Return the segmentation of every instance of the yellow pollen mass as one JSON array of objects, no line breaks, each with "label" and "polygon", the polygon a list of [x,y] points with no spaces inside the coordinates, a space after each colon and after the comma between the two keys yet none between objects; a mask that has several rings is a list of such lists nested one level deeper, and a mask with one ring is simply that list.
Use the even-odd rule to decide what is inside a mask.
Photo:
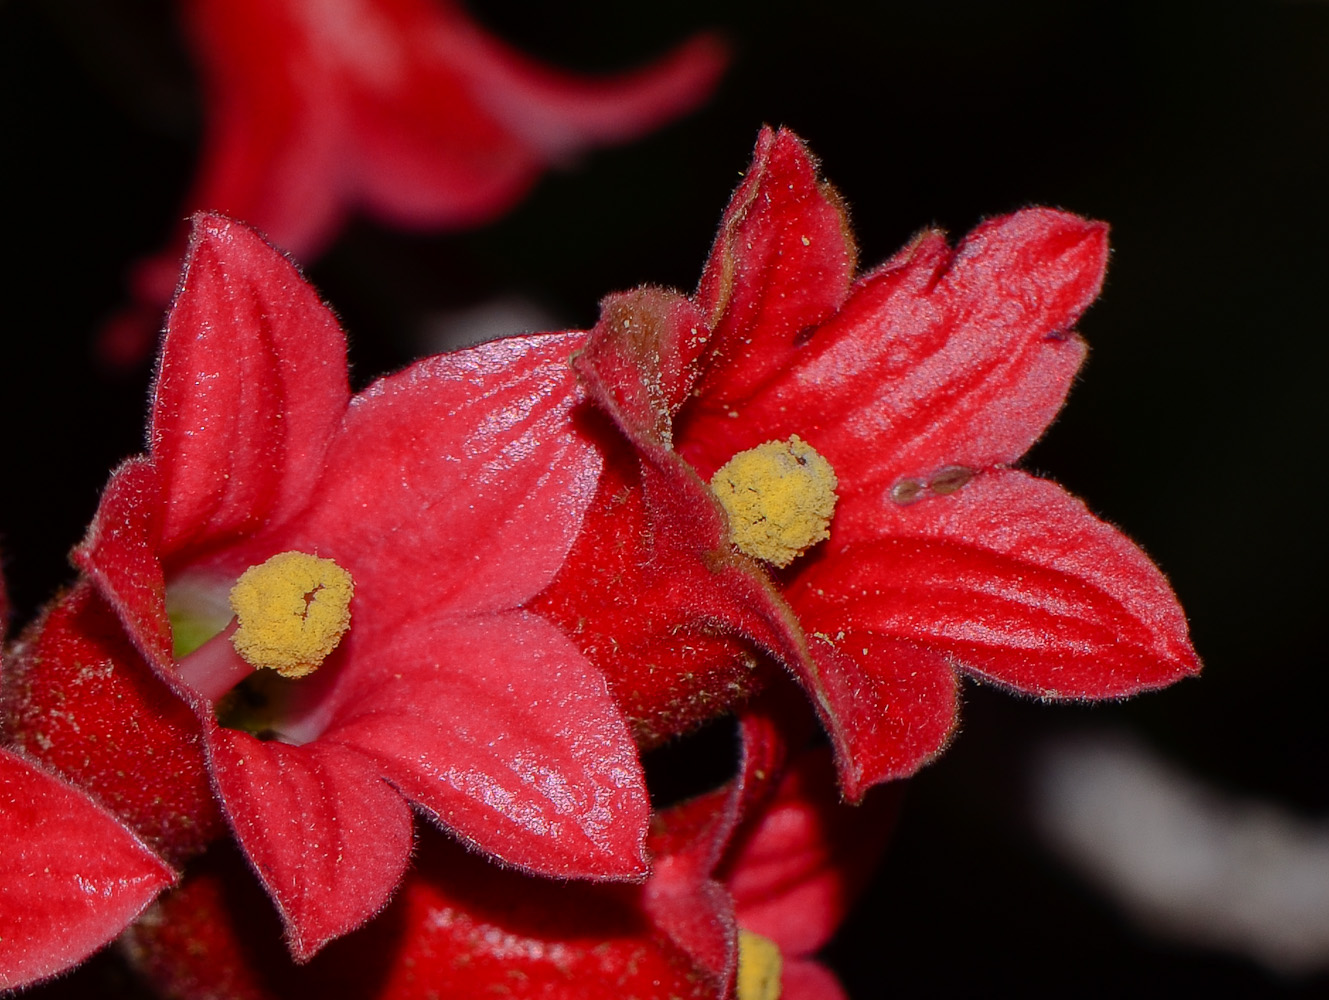
[{"label": "yellow pollen mass", "polygon": [[244,572],[230,592],[230,602],[238,624],[231,641],[241,657],[254,667],[272,669],[285,678],[299,678],[313,672],[338,645],[350,622],[349,604],[354,590],[352,576],[332,560],[292,551],[278,554]]},{"label": "yellow pollen mass", "polygon": [[767,937],[740,928],[738,945],[739,961],[737,975],[737,1000],[778,1000],[782,990],[782,957],[778,946]]},{"label": "yellow pollen mass", "polygon": [[829,537],[828,526],[835,507],[837,480],[831,464],[795,434],[786,441],[771,441],[737,454],[716,472],[709,484],[728,515],[731,540],[742,552],[783,568],[817,542]]}]

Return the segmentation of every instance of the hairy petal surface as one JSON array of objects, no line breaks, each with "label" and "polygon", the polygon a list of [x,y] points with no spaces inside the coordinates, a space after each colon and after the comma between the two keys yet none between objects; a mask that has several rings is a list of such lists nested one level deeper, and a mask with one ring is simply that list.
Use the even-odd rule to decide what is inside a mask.
[{"label": "hairy petal surface", "polygon": [[856,251],[838,194],[817,176],[817,161],[793,132],[765,128],[760,132],[749,171],[727,208],[701,278],[696,300],[712,326],[705,376],[694,406],[698,411],[727,417],[732,406],[747,399],[765,382],[780,375],[798,352],[800,340],[830,318],[847,298],[856,260]]},{"label": "hairy petal surface", "polygon": [[9,732],[20,750],[83,787],[95,789],[101,801],[166,858],[177,863],[197,852],[226,828],[209,783],[200,730],[194,714],[158,676],[131,643],[118,616],[86,579],[56,601],[13,647],[4,677],[4,706]]},{"label": "hairy petal surface", "polygon": [[165,604],[165,577],[159,553],[164,506],[160,477],[152,461],[138,456],[123,463],[112,474],[86,536],[72,554],[73,561],[91,578],[101,595],[116,612],[134,645],[169,683],[173,670],[172,631]]},{"label": "hairy petal surface", "polygon": [[114,817],[80,791],[6,750],[0,750],[0,879],[0,989],[15,988],[55,974],[83,960],[119,933],[156,895],[176,880],[173,872]]},{"label": "hairy petal surface", "polygon": [[1097,698],[1122,696],[1161,686],[1198,671],[1199,663],[1189,643],[1185,618],[1164,576],[1132,542],[1054,484],[1009,469],[982,473],[956,493],[887,511],[880,539],[841,548],[802,574],[789,597],[821,622],[838,621],[844,629],[869,631],[938,652],[972,673],[1017,690],[1047,698]]},{"label": "hairy petal surface", "polygon": [[[942,752],[957,724],[960,686],[952,665],[940,653],[922,646],[857,628],[838,628],[834,631],[815,631],[809,643],[823,694],[816,706],[833,744],[843,792],[849,801],[859,801],[867,789],[880,782],[910,776]],[[804,624],[816,629],[815,617]]]},{"label": "hairy petal surface", "polygon": [[181,286],[169,316],[153,400],[149,437],[152,456],[161,476],[165,502],[161,541],[165,557],[187,544],[199,548],[253,532],[266,523],[284,520],[306,503],[321,472],[326,446],[349,400],[344,336],[335,318],[292,263],[254,231],[218,215],[201,214],[195,218]]},{"label": "hairy petal surface", "polygon": [[381,626],[445,607],[454,614],[501,610],[519,605],[548,584],[565,558],[596,489],[601,456],[571,418],[583,396],[568,366],[568,357],[581,343],[581,335],[549,335],[500,341],[425,360],[380,381],[355,398],[333,443],[317,502],[292,527],[281,529],[282,548],[336,545],[336,556],[356,567],[361,614]]},{"label": "hairy petal surface", "polygon": [[1032,209],[983,224],[951,251],[942,233],[926,232],[886,265],[862,279],[836,317],[817,330],[800,356],[759,397],[692,421],[684,451],[706,476],[738,450],[754,445],[754,426],[765,440],[800,433],[832,463],[841,481],[843,502],[835,522],[839,537],[871,535],[875,510],[887,501],[889,489],[905,476],[926,480],[949,465],[976,468],[1015,461],[1038,438],[1060,408],[1086,350],[1070,330],[1100,289],[1107,258],[1107,226],[1048,209]]},{"label": "hairy petal surface", "polygon": [[398,792],[379,776],[376,762],[351,749],[323,741],[295,747],[212,725],[206,733],[213,778],[238,841],[283,917],[290,949],[297,961],[307,960],[328,941],[359,926],[384,906],[406,868],[413,841],[411,810]]},{"label": "hairy petal surface", "polygon": [[500,869],[427,828],[421,833],[416,862],[389,908],[366,927],[331,944],[305,965],[295,967],[279,944],[263,897],[245,880],[239,860],[227,851],[215,851],[180,889],[167,895],[127,934],[129,952],[138,970],[164,994],[222,996],[239,1000],[279,1000],[298,995],[324,995],[355,1000],[434,1000],[442,996],[464,998],[500,994],[522,1000],[617,1000],[622,997],[676,997],[680,1000],[722,1000],[724,987],[642,912],[640,887],[557,882]]},{"label": "hairy petal surface", "polygon": [[457,837],[504,863],[558,878],[644,878],[648,867],[641,849],[650,808],[635,746],[601,676],[555,627],[527,612],[515,611],[506,614],[433,621],[366,638],[374,652],[352,647],[347,655],[363,657],[363,664],[332,694],[334,721],[318,743],[338,743],[373,761],[378,772]]},{"label": "hairy petal surface", "polygon": [[527,607],[556,623],[604,675],[640,746],[651,747],[688,730],[750,694],[758,683],[755,653],[740,635],[722,596],[714,592],[707,575],[698,574],[692,551],[678,549],[678,539],[657,525],[658,510],[649,510],[643,497],[642,472],[634,453],[613,427],[602,427],[599,435],[606,458],[598,492],[587,513],[582,530],[553,583]]}]

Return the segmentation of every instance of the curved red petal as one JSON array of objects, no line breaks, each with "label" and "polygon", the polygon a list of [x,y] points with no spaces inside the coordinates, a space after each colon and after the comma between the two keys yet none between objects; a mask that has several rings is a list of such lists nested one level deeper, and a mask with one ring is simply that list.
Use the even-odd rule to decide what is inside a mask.
[{"label": "curved red petal", "polygon": [[172,631],[165,604],[165,576],[158,554],[160,548],[164,505],[161,479],[153,462],[140,456],[123,462],[112,474],[86,536],[72,554],[73,562],[87,573],[119,617],[132,642],[169,684],[173,675]]},{"label": "curved red petal", "polygon": [[[856,803],[872,785],[912,775],[942,752],[957,724],[960,688],[953,669],[941,655],[924,647],[860,629],[848,628],[813,632],[810,647],[815,661],[820,697],[814,699],[833,746],[844,797]],[[813,620],[805,621],[810,630],[816,627]]]},{"label": "curved red petal", "polygon": [[850,1000],[837,978],[830,970],[813,960],[804,959],[785,962],[782,971],[780,1000]]},{"label": "curved red petal", "polygon": [[158,893],[175,881],[175,874],[116,819],[81,792],[8,751],[0,750],[0,877],[0,989],[15,988],[55,974],[83,960],[118,934]]},{"label": "curved red petal", "polygon": [[1062,405],[1086,349],[1070,330],[1099,290],[1107,257],[1106,226],[1047,209],[1031,209],[981,225],[951,252],[939,233],[925,233],[885,266],[861,280],[839,314],[817,331],[793,365],[759,397],[690,429],[686,452],[703,474],[741,448],[796,432],[831,461],[840,479],[842,503],[836,523],[842,535],[868,532],[875,511],[902,477],[927,480],[950,465],[977,468],[1015,461],[1040,435]]},{"label": "curved red petal", "polygon": [[640,746],[649,748],[690,729],[748,697],[759,681],[752,650],[740,637],[724,629],[725,614],[716,615],[714,606],[724,603],[706,576],[699,579],[694,553],[680,553],[646,507],[641,472],[631,448],[612,426],[599,435],[606,458],[596,498],[588,509],[580,534],[553,583],[525,607],[556,623],[604,675]]},{"label": "curved red petal", "polygon": [[817,176],[817,161],[793,132],[766,128],[760,133],[749,171],[728,205],[700,281],[696,301],[711,322],[710,358],[695,410],[727,417],[732,404],[745,400],[763,383],[783,371],[797,352],[799,338],[831,318],[848,296],[857,254],[838,195]]},{"label": "curved red petal", "polygon": [[860,806],[846,806],[839,799],[831,757],[823,748],[802,754],[786,774],[775,798],[760,814],[755,826],[747,830],[726,861],[724,880],[732,895],[739,924],[776,942],[786,960],[813,954],[829,941],[867,881],[884,850],[898,808],[900,786],[878,790]]},{"label": "curved red petal", "polygon": [[407,866],[413,841],[412,813],[401,795],[379,776],[375,762],[345,747],[319,741],[302,747],[261,741],[245,733],[213,726],[208,726],[207,737],[212,775],[236,837],[284,918],[290,952],[299,961],[306,961],[326,943],[364,923],[386,904]]},{"label": "curved red petal", "polygon": [[641,489],[651,535],[637,541],[650,552],[653,572],[675,600],[686,594],[693,620],[746,640],[785,663],[818,702],[824,701],[817,673],[799,624],[765,572],[751,559],[735,551],[730,543],[727,518],[714,494],[672,447],[671,400],[677,390],[689,387],[692,369],[686,362],[689,340],[705,336],[705,325],[691,325],[696,310],[674,293],[644,289],[606,299],[600,320],[573,363],[592,400],[614,421],[636,450],[641,472]]},{"label": "curved red petal", "polygon": [[376,770],[460,839],[506,864],[561,878],[640,879],[648,869],[642,848],[650,806],[634,743],[601,677],[558,629],[533,615],[518,611],[499,615],[419,621],[388,634],[367,635],[348,651],[357,666],[331,696],[333,720],[318,744],[337,743],[373,761]]},{"label": "curved red petal", "polygon": [[800,576],[791,600],[824,623],[837,622],[846,629],[870,630],[937,651],[976,674],[1009,687],[1046,698],[1114,698],[1169,684],[1199,669],[1182,610],[1164,576],[1132,542],[1054,484],[1008,469],[980,474],[955,493],[883,511],[876,540],[842,547]]},{"label": "curved red petal", "polygon": [[306,504],[322,471],[325,448],[349,401],[344,336],[335,318],[292,263],[249,228],[217,215],[196,215],[185,272],[169,316],[153,400],[150,431],[151,454],[161,476],[165,502],[161,541],[165,557],[188,543],[198,547],[249,534],[264,525],[282,521]]},{"label": "curved red petal", "polygon": [[131,644],[118,617],[85,579],[54,603],[14,646],[4,679],[4,706],[9,733],[21,750],[84,787],[96,789],[100,799],[172,862],[189,858],[226,829],[209,784],[198,723],[193,713],[159,678]]},{"label": "curved red petal", "polygon": [[565,558],[596,489],[601,460],[597,449],[571,418],[583,397],[567,361],[582,335],[549,335],[503,340],[421,361],[400,373],[378,381],[355,398],[330,450],[318,498],[290,529],[281,529],[281,547],[317,551],[350,566],[356,578],[358,608],[381,626],[445,608],[451,615],[511,608],[530,598],[550,582]]},{"label": "curved red petal", "polygon": [[389,909],[361,930],[331,944],[305,965],[295,967],[277,943],[277,929],[264,912],[265,902],[236,859],[224,852],[214,853],[127,935],[130,956],[138,970],[164,995],[222,996],[246,1000],[280,1000],[294,996],[334,996],[348,1000],[430,1000],[500,995],[518,1000],[616,1000],[621,997],[676,997],[680,1000],[721,1000],[720,985],[644,914],[637,887],[567,883],[530,877],[494,866],[427,828],[422,831],[416,861]]},{"label": "curved red petal", "polygon": [[[590,146],[630,139],[694,108],[710,94],[727,61],[727,49],[714,37],[701,35],[642,69],[598,79],[551,69],[532,60],[480,29],[456,4],[424,0],[379,0],[345,36],[356,43],[354,63],[372,62],[372,73],[339,71],[337,89],[356,137],[357,197],[378,211],[409,225],[469,224],[500,213],[525,192],[541,169]],[[373,47],[362,44],[365,36],[375,39]]]}]

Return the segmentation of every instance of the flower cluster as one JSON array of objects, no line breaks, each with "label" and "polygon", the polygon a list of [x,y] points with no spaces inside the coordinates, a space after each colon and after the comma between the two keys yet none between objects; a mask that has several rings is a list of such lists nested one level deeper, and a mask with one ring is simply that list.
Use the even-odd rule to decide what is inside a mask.
[{"label": "flower cluster", "polygon": [[[74,560],[81,575],[13,645],[3,679],[9,749],[0,753],[0,824],[21,847],[0,866],[0,987],[29,983],[76,962],[123,929],[174,881],[123,937],[130,959],[165,995],[262,998],[321,988],[341,996],[605,996],[833,998],[839,987],[816,959],[879,851],[896,801],[890,790],[941,751],[955,728],[960,679],[967,675],[1046,699],[1117,698],[1196,672],[1183,615],[1163,576],[1133,544],[1056,486],[1014,467],[1061,406],[1086,350],[1073,327],[1102,287],[1107,227],[1061,212],[1034,208],[986,222],[956,245],[929,229],[883,265],[859,275],[841,202],[795,135],[766,130],[724,217],[695,295],[648,287],[608,297],[594,330],[517,337],[423,360],[351,394],[341,326],[289,260],[243,223],[199,213],[161,347],[145,452],[116,469]],[[741,740],[733,777],[720,787],[653,811],[638,751],[735,712]],[[819,717],[832,753],[815,744]]]}]

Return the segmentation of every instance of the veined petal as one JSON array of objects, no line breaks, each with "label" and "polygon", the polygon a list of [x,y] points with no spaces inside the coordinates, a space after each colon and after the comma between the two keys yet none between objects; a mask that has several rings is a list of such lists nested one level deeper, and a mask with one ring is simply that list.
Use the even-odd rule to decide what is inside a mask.
[{"label": "veined petal", "polygon": [[154,395],[150,431],[151,454],[160,474],[165,500],[161,539],[164,556],[187,544],[201,546],[238,537],[290,516],[307,502],[321,472],[325,448],[349,400],[344,336],[335,318],[291,262],[250,229],[217,215],[196,215],[185,272],[169,318]]},{"label": "veined petal", "polygon": [[1184,614],[1164,576],[1132,542],[1052,483],[1009,470],[995,470],[978,475],[958,492],[883,511],[877,540],[842,547],[800,576],[789,599],[821,622],[839,621],[845,629],[870,631],[937,651],[972,673],[1020,691],[1048,698],[1114,698],[1161,686],[1198,671],[1200,664],[1189,642]]},{"label": "veined petal", "polygon": [[116,819],[83,793],[8,751],[0,750],[0,897],[0,989],[16,988],[55,974],[83,960],[119,933],[156,895],[176,880],[173,871]]},{"label": "veined petal", "polygon": [[1098,292],[1107,258],[1107,226],[1048,209],[1031,209],[981,225],[951,252],[939,232],[924,233],[886,265],[862,279],[837,316],[818,330],[791,368],[753,401],[691,426],[686,452],[705,476],[733,453],[735,435],[747,430],[746,448],[752,446],[750,427],[762,427],[763,440],[799,433],[833,464],[844,487],[836,530],[861,535],[893,485],[906,476],[926,480],[948,466],[978,468],[1013,462],[1038,438],[1060,408],[1086,350],[1071,329]]},{"label": "veined petal", "polygon": [[[814,701],[833,745],[842,791],[850,802],[860,801],[867,789],[881,782],[911,776],[940,753],[956,727],[960,689],[953,669],[943,656],[927,648],[857,628],[845,628],[833,632],[815,631],[809,641],[821,695]],[[815,620],[805,616],[805,626],[815,630]]]},{"label": "veined petal", "polygon": [[727,417],[729,410],[787,367],[801,337],[829,319],[848,296],[857,254],[838,194],[817,176],[817,161],[792,131],[761,131],[748,173],[730,201],[701,278],[696,300],[713,327],[706,372],[695,408]]},{"label": "veined petal", "polygon": [[527,612],[515,611],[497,615],[420,621],[354,640],[348,652],[358,666],[333,696],[333,722],[316,745],[339,744],[373,761],[376,770],[456,836],[496,859],[532,872],[566,878],[633,879],[644,877],[647,867],[642,848],[650,808],[634,743],[602,677],[555,627]]},{"label": "veined petal", "polygon": [[214,781],[239,843],[282,915],[291,952],[297,961],[306,961],[326,943],[364,923],[386,904],[406,868],[413,842],[412,813],[398,792],[379,776],[375,762],[351,749],[323,741],[295,747],[212,725],[206,733]]},{"label": "veined petal", "polygon": [[355,569],[358,613],[382,626],[442,607],[454,615],[516,607],[548,584],[567,555],[596,489],[601,457],[572,417],[583,396],[568,366],[568,357],[581,343],[580,335],[567,334],[508,339],[421,361],[402,372],[378,381],[354,399],[331,449],[318,500],[283,534],[281,547],[321,552]]},{"label": "veined petal", "polygon": [[135,646],[168,682],[173,673],[172,632],[165,604],[165,577],[159,554],[164,506],[160,476],[153,462],[140,456],[123,462],[112,474],[86,536],[72,554],[73,561],[90,576],[109,605],[115,610]]}]

